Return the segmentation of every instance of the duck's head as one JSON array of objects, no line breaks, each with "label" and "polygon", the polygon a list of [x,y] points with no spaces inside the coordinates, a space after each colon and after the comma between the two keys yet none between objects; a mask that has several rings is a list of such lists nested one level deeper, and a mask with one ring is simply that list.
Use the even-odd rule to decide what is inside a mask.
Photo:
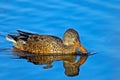
[{"label": "duck's head", "polygon": [[64,33],[63,40],[64,45],[71,46],[69,45],[77,47],[79,49],[81,49],[79,50],[83,53],[87,53],[87,51],[84,47],[83,45],[82,47],[82,45],[79,38],[80,38],[78,32],[76,30],[72,29],[69,29]]}]

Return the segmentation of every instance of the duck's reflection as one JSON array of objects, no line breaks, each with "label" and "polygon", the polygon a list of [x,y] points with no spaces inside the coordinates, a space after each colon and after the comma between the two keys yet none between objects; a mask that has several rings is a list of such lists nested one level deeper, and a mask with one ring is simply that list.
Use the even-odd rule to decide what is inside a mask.
[{"label": "duck's reflection", "polygon": [[19,53],[15,53],[13,54],[19,56],[19,58],[23,58],[28,60],[30,62],[34,63],[36,65],[47,65],[42,68],[48,69],[46,68],[52,68],[53,67],[52,62],[61,60],[62,62],[63,60],[63,65],[65,69],[65,74],[68,76],[74,76],[78,75],[80,70],[79,69],[81,68],[79,68],[84,62],[85,64],[86,59],[87,61],[88,56],[86,55],[45,55],[31,54],[27,54],[21,53],[23,54]]},{"label": "duck's reflection", "polygon": [[85,63],[86,59],[87,61],[88,56],[86,55],[82,56],[78,56],[80,57],[77,61],[76,63],[75,60],[71,62],[72,61],[63,61],[63,63],[65,70],[65,74],[68,76],[74,76],[78,75],[80,70],[80,66],[84,63]]}]

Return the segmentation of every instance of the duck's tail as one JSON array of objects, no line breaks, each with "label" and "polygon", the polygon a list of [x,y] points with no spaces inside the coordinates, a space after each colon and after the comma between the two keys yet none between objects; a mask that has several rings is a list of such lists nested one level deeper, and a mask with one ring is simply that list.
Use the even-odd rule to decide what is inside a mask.
[{"label": "duck's tail", "polygon": [[12,42],[15,43],[18,41],[20,41],[24,43],[26,42],[30,35],[35,35],[32,33],[26,32],[19,30],[17,30],[18,34],[19,35],[8,34],[6,38],[7,40]]},{"label": "duck's tail", "polygon": [[18,38],[18,36],[8,34],[6,37],[7,40],[12,42],[15,43],[17,42]]}]

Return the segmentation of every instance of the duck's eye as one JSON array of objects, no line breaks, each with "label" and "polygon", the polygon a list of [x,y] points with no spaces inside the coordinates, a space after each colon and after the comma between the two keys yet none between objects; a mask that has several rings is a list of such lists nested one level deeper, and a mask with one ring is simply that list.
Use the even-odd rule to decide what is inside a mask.
[{"label": "duck's eye", "polygon": [[71,38],[71,36],[69,35],[66,37]]}]

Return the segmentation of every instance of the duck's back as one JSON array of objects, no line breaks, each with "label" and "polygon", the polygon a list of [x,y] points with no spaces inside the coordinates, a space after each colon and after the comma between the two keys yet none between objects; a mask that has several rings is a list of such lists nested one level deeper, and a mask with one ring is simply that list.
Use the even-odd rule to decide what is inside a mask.
[{"label": "duck's back", "polygon": [[50,53],[62,53],[63,49],[62,51],[63,44],[61,39],[57,37],[48,35],[32,35],[29,37],[28,38],[26,42],[23,47],[25,51],[27,51],[33,53],[47,53],[45,54]]}]

